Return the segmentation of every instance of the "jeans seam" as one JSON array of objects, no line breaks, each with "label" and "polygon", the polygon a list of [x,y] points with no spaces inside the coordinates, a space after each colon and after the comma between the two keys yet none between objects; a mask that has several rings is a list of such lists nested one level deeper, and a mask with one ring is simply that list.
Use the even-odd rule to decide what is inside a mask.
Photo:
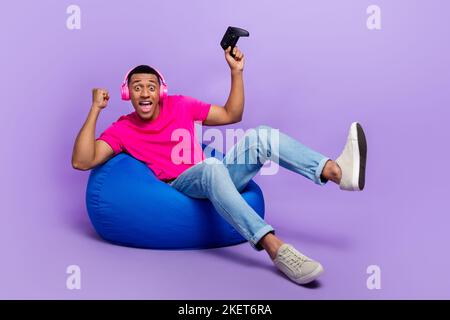
[{"label": "jeans seam", "polygon": [[202,188],[206,189],[208,194],[213,198],[214,197],[214,199],[217,204],[226,214],[228,218],[235,223],[238,228],[236,228],[231,222],[230,224],[236,229],[242,230],[242,233],[246,234],[243,236],[247,238],[247,239],[251,239],[251,237],[249,233],[238,223],[234,221],[233,220],[231,215],[228,210],[223,207],[220,203],[214,196],[209,193],[209,189],[208,190],[207,186],[205,187],[204,175],[203,175],[201,180]]}]

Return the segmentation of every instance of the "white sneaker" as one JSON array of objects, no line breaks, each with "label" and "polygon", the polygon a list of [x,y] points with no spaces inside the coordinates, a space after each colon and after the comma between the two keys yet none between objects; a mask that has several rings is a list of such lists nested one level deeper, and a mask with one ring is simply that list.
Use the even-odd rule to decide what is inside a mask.
[{"label": "white sneaker", "polygon": [[305,284],[310,282],[314,280],[322,274],[324,270],[321,264],[311,259],[297,251],[292,245],[284,243],[278,250],[275,259],[273,260],[276,267],[290,278],[294,282],[301,284]]},{"label": "white sneaker", "polygon": [[341,168],[342,176],[340,183],[340,189],[351,191],[359,191],[363,190],[365,183],[365,178],[367,150],[367,144],[364,132],[360,124],[354,121],[351,125],[348,135],[346,144],[340,156],[335,161],[339,166]]}]

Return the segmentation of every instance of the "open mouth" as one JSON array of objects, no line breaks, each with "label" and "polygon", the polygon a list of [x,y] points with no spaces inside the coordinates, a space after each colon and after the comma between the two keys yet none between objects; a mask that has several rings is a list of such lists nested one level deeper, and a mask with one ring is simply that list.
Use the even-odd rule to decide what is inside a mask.
[{"label": "open mouth", "polygon": [[153,103],[150,101],[141,101],[140,100],[139,105],[142,111],[146,113],[151,111],[152,107],[153,107]]}]

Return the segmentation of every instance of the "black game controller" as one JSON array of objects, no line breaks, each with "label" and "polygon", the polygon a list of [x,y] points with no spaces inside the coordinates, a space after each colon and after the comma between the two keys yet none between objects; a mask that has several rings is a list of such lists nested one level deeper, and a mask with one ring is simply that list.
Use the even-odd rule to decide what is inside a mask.
[{"label": "black game controller", "polygon": [[235,57],[232,52],[233,49],[236,45],[239,39],[239,37],[248,37],[250,33],[246,30],[241,28],[229,26],[226,31],[220,43],[221,47],[225,50],[230,46],[231,46],[231,53],[230,53],[233,58],[235,58]]}]

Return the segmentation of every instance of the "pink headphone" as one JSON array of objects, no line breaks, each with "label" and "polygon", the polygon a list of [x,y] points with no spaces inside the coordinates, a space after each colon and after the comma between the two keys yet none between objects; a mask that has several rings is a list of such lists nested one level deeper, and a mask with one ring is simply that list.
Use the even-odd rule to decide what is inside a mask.
[{"label": "pink headphone", "polygon": [[[162,75],[157,69],[153,68],[158,74],[159,78],[161,82],[160,87],[160,92],[159,97],[160,101],[160,105],[164,103],[167,97],[168,93],[168,87],[163,76]],[[121,94],[122,100],[130,100],[130,96],[127,79],[129,74],[133,69],[130,69],[127,73],[121,85]]]}]

